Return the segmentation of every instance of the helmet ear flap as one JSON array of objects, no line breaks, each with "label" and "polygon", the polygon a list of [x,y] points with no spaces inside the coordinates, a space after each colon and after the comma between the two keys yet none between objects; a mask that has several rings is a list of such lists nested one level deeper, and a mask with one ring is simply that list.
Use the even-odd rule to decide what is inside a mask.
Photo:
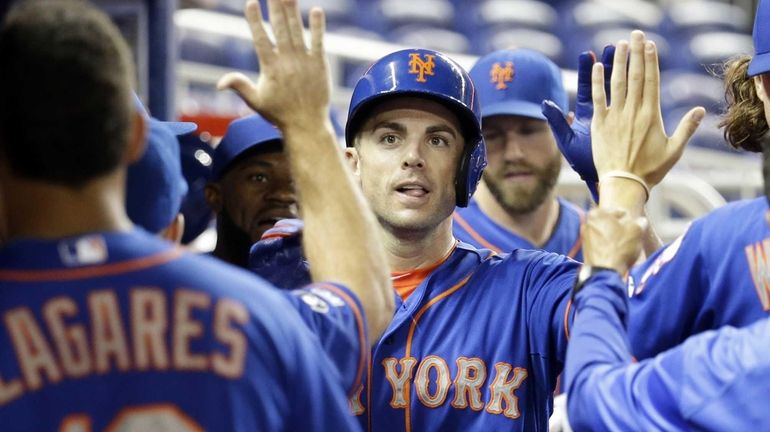
[{"label": "helmet ear flap", "polygon": [[483,139],[479,139],[476,143],[467,143],[462,156],[455,181],[456,203],[457,207],[467,207],[468,204],[481,178],[483,171],[487,164],[486,150]]}]

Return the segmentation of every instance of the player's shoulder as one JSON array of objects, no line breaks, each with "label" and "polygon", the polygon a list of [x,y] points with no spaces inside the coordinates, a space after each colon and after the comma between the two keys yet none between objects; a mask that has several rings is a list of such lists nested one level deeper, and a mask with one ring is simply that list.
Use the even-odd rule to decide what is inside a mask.
[{"label": "player's shoulder", "polygon": [[758,197],[760,198],[734,201],[722,206],[695,220],[693,224],[701,224],[705,226],[711,226],[720,225],[727,223],[730,225],[734,225],[745,220],[757,221],[757,214],[761,214],[770,210],[766,197]]},{"label": "player's shoulder", "polygon": [[561,215],[560,213],[560,217],[566,217],[572,220],[576,220],[581,221],[585,218],[586,210],[571,202],[561,197],[558,197],[557,200],[559,204]]},{"label": "player's shoulder", "polygon": [[467,254],[471,254],[479,260],[478,274],[491,277],[497,280],[504,280],[512,281],[530,278],[546,277],[550,274],[557,274],[575,272],[580,263],[566,256],[559,254],[542,250],[524,249],[515,249],[509,253],[497,253],[484,249],[479,249],[461,242],[459,247]]}]

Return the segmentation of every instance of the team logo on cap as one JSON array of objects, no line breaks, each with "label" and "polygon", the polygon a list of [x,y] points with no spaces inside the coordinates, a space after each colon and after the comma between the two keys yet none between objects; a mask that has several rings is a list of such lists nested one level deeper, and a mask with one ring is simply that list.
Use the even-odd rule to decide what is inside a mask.
[{"label": "team logo on cap", "polygon": [[513,81],[514,72],[513,63],[509,61],[505,63],[505,67],[501,66],[501,63],[497,62],[493,64],[490,70],[491,83],[496,83],[496,89],[501,90],[506,89],[507,87],[506,83]]},{"label": "team logo on cap", "polygon": [[419,53],[410,53],[409,74],[416,74],[417,76],[416,82],[426,82],[425,75],[433,76],[435,64],[434,61],[434,55],[429,54],[425,54],[423,60]]}]

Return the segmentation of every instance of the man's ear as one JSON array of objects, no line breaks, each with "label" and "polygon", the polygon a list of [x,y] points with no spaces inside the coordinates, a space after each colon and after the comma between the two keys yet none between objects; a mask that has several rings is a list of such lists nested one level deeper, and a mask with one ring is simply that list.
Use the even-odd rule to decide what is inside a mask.
[{"label": "man's ear", "polygon": [[205,198],[210,208],[217,214],[221,213],[223,206],[222,194],[221,189],[221,184],[214,182],[209,182],[205,187],[204,192]]},{"label": "man's ear", "polygon": [[159,235],[159,236],[168,240],[177,245],[181,244],[181,240],[183,236],[185,224],[184,215],[179,212],[177,215],[168,227],[165,228]]},{"label": "man's ear", "polygon": [[135,111],[132,115],[132,126],[130,134],[128,146],[124,157],[128,164],[135,162],[141,158],[145,150],[148,130],[149,125],[147,119],[139,112]]},{"label": "man's ear", "polygon": [[358,176],[360,175],[359,170],[359,158],[358,149],[355,147],[349,147],[345,149],[345,159],[351,171],[354,175]]}]

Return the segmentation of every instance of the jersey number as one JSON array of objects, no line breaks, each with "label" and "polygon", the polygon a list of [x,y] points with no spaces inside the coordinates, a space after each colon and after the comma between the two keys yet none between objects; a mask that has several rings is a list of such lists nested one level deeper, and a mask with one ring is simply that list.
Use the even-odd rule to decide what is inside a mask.
[{"label": "jersey number", "polygon": [[[107,432],[133,432],[146,431],[169,432],[173,431],[188,432],[196,432],[204,430],[201,426],[176,406],[172,404],[153,404],[127,407],[123,408],[109,424],[105,430]],[[58,432],[92,432],[92,418],[86,414],[71,414],[64,418]]]}]

